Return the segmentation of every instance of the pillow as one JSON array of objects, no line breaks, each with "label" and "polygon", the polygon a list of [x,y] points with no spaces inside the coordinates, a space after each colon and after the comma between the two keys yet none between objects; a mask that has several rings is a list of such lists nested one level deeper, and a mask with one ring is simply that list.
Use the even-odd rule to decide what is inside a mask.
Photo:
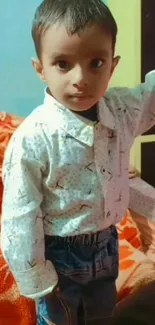
[{"label": "pillow", "polygon": [[137,214],[136,212],[132,211],[131,212],[132,217],[138,228],[141,234],[142,238],[143,250],[148,257],[154,261],[155,261],[155,222],[154,222],[148,218]]},{"label": "pillow", "polygon": [[139,288],[144,286],[145,284],[155,280],[155,265],[153,261],[143,251],[143,234],[138,221],[137,223],[137,219],[142,223],[142,219],[146,224],[146,218],[143,219],[136,214],[137,218],[136,220],[135,215],[132,211],[128,210],[126,215],[122,221],[122,222],[117,225],[117,228],[119,236],[119,276],[117,280],[118,300],[120,301],[125,297]]},{"label": "pillow", "polygon": [[128,295],[136,290],[140,287],[143,287],[145,284],[155,280],[155,263],[144,254],[144,253],[137,249],[132,246],[127,240],[123,239],[119,240],[119,275],[116,283],[117,287],[118,294],[118,298],[119,302],[121,300]]},{"label": "pillow", "polygon": [[141,237],[141,233],[137,226],[136,222],[133,220],[131,214],[129,210],[128,209],[126,215],[123,219],[118,225],[117,223],[117,228],[120,240],[126,240],[134,247],[138,249],[142,249],[143,245]]}]

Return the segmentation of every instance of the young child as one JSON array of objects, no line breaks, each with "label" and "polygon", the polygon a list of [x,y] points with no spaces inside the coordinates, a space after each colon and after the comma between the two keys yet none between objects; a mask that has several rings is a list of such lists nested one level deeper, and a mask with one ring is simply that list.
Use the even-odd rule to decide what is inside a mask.
[{"label": "young child", "polygon": [[115,281],[118,275],[118,238],[115,224],[121,221],[128,206],[128,169],[130,148],[136,136],[144,132],[155,124],[155,87],[154,72],[149,75],[145,83],[134,90],[117,88],[106,91],[113,72],[120,58],[114,56],[117,26],[111,13],[101,0],[44,0],[36,10],[32,32],[38,59],[33,59],[33,65],[38,75],[48,86],[45,92],[44,103],[32,112],[19,127],[12,137],[5,154],[3,169],[4,191],[2,213],[2,250],[16,280],[22,295],[37,300],[38,325],[52,324],[61,325],[75,325],[80,324],[93,325],[108,324],[116,303],[116,290]]}]

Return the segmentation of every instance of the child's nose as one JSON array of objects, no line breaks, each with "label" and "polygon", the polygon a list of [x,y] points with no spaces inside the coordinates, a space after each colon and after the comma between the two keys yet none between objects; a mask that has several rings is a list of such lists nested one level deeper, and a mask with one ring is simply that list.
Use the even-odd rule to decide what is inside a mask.
[{"label": "child's nose", "polygon": [[73,81],[73,86],[78,88],[82,88],[87,86],[88,84],[88,75],[86,71],[80,67],[77,67],[74,71],[73,76],[72,83]]}]

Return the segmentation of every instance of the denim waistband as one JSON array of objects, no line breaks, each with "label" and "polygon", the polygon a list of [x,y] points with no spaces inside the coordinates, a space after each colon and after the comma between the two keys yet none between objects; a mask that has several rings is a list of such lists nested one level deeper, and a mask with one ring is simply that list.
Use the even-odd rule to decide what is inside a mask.
[{"label": "denim waistband", "polygon": [[76,245],[86,245],[92,246],[97,244],[105,240],[106,240],[112,235],[117,237],[117,231],[115,226],[113,225],[112,225],[106,229],[102,230],[104,231],[99,231],[95,233],[85,234],[78,235],[74,236],[63,237],[55,236],[45,236],[45,242],[47,245],[51,243],[52,242],[63,244]]}]

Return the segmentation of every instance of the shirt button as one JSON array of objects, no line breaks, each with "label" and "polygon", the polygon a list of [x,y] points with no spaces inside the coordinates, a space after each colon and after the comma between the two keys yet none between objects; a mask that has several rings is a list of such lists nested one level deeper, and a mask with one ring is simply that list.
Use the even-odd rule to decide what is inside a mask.
[{"label": "shirt button", "polygon": [[105,172],[105,168],[106,167],[102,166],[100,168],[101,175],[102,173],[104,176]]}]

